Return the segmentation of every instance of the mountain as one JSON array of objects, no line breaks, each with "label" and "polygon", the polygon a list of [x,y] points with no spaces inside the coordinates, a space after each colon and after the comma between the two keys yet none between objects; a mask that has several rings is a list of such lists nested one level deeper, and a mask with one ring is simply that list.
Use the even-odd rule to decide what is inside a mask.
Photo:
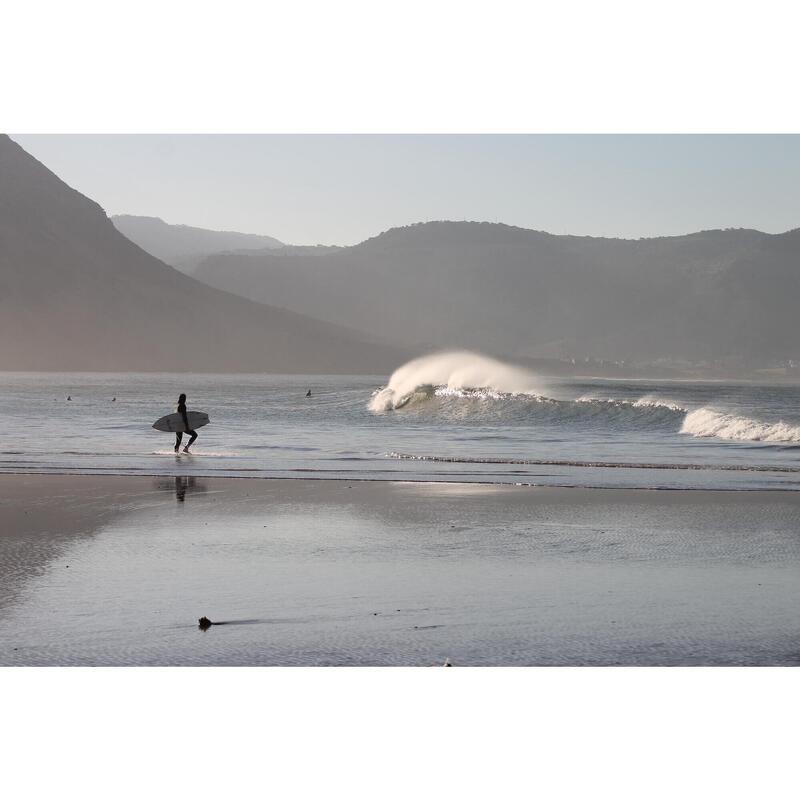
[{"label": "mountain", "polygon": [[97,204],[68,186],[9,138],[0,135],[0,370],[111,370],[233,372],[240,371],[334,373],[388,372],[408,354],[351,330],[282,309],[265,306],[204,285],[154,258],[120,233]]},{"label": "mountain", "polygon": [[111,216],[111,221],[120,232],[150,254],[185,273],[190,274],[199,262],[210,255],[225,251],[244,250],[258,250],[284,247],[283,243],[273,237],[235,232],[210,230],[184,225],[169,224],[156,217],[125,215]]},{"label": "mountain", "polygon": [[308,314],[380,334],[407,345],[466,347],[518,357],[590,358],[639,361],[713,361],[750,366],[772,359],[800,358],[800,325],[796,324],[800,300],[800,229],[772,236],[755,230],[712,230],[681,236],[634,240],[557,235],[500,224],[469,222],[433,222],[392,229],[357,245],[312,258],[282,256],[281,251],[213,255],[199,264],[194,276],[212,286]]}]

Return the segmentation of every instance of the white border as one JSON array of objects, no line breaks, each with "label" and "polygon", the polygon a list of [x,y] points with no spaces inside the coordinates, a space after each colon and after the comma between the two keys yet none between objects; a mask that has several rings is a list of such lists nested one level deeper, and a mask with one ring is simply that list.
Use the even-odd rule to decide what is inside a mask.
[{"label": "white border", "polygon": [[679,0],[645,3],[635,0],[537,2],[513,0],[409,0],[399,3],[360,0],[271,2],[190,0],[141,0],[132,4],[107,0],[28,0],[3,6],[0,57],[3,92],[0,122],[4,130],[20,132],[212,132],[798,132],[800,125],[796,88],[800,7],[785,0]]},{"label": "white border", "polygon": [[7,797],[143,798],[338,797],[356,798],[533,797],[596,797],[650,799],[779,797],[795,782],[796,736],[774,734],[797,719],[800,708],[794,669],[324,669],[76,669],[9,670],[3,673],[5,705],[0,735],[5,784],[15,788]]}]

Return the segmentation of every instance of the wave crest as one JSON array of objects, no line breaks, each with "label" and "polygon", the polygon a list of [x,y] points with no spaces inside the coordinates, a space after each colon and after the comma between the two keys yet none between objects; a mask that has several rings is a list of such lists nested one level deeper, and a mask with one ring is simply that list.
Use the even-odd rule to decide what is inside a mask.
[{"label": "wave crest", "polygon": [[538,379],[534,374],[524,368],[508,365],[489,357],[467,351],[453,351],[428,355],[412,360],[396,370],[391,376],[387,386],[375,392],[369,403],[369,410],[379,413],[398,409],[411,403],[437,396],[482,397],[489,399],[498,399],[504,396],[528,395],[538,398]]},{"label": "wave crest", "polygon": [[661,399],[653,395],[646,395],[633,402],[633,407],[638,408],[647,408],[666,409],[670,411],[681,412],[686,412],[685,408],[679,404],[671,401]]}]

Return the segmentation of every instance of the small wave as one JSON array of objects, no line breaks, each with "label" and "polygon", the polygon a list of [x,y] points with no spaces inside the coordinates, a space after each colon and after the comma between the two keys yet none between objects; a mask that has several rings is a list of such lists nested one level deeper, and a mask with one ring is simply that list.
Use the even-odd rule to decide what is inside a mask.
[{"label": "small wave", "polygon": [[686,413],[687,409],[677,403],[659,398],[652,395],[646,395],[633,402],[633,407],[638,408],[649,408],[666,409],[670,411]]},{"label": "small wave", "polygon": [[634,406],[633,401],[626,399],[622,399],[610,396],[599,396],[596,394],[585,394],[570,401],[568,400],[563,402],[572,402],[580,404],[596,405],[601,406],[607,405],[616,406]]},{"label": "small wave", "polygon": [[422,455],[392,452],[385,456],[394,459],[441,463],[542,466],[619,469],[637,469],[703,471],[765,472],[786,473],[800,473],[800,467],[756,465],[707,464],[687,463],[628,462],[565,460],[549,459],[527,459]]},{"label": "small wave", "polygon": [[578,403],[603,406],[603,405],[623,408],[627,407],[639,409],[662,409],[675,412],[680,412],[685,413],[686,409],[682,406],[676,403],[660,399],[652,395],[646,395],[634,401],[610,397],[598,397],[594,395],[584,395],[573,401]]},{"label": "small wave", "polygon": [[689,434],[695,437],[714,437],[734,441],[742,441],[782,443],[800,443],[800,426],[794,426],[782,421],[771,423],[724,413],[703,407],[687,414],[683,422],[681,433]]}]

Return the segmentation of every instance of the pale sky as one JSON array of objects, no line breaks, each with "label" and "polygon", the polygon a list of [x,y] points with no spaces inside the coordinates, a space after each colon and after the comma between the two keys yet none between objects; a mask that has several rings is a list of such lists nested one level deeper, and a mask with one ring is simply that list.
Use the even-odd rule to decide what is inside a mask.
[{"label": "pale sky", "polygon": [[746,227],[773,233],[800,227],[800,135],[298,135],[12,135],[13,139],[70,185],[100,203],[109,215],[122,213],[162,217],[166,222],[271,235],[289,244],[353,244],[394,226],[439,219],[492,221],[552,232],[582,235],[635,237],[681,234],[709,228]]}]

